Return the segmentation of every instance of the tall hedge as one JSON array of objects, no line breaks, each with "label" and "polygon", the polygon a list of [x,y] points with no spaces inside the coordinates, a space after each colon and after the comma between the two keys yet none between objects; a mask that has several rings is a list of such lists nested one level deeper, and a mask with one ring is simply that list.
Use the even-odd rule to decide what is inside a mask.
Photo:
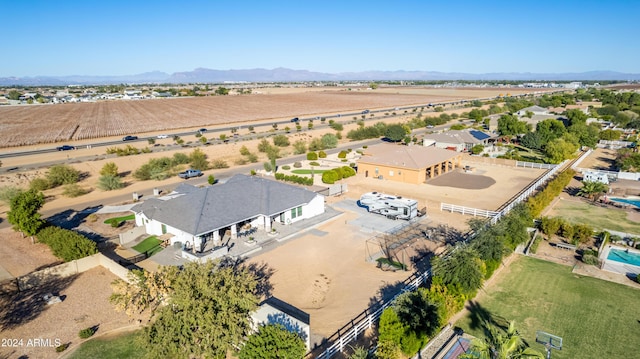
[{"label": "tall hedge", "polygon": [[569,169],[557,175],[556,178],[549,182],[545,188],[534,196],[529,198],[527,204],[532,217],[537,218],[542,212],[563,190],[569,183],[575,174],[574,170]]},{"label": "tall hedge", "polygon": [[39,231],[37,235],[38,241],[47,244],[51,249],[54,255],[62,259],[66,262],[92,255],[98,252],[97,247],[95,242],[90,240],[78,233],[73,231],[54,226],[50,226]]}]

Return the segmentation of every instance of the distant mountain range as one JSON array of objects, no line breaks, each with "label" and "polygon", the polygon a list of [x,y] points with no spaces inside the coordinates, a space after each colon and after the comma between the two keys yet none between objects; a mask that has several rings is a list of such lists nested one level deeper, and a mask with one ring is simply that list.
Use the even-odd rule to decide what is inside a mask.
[{"label": "distant mountain range", "polygon": [[488,73],[480,74],[425,71],[375,71],[332,73],[315,72],[304,70],[295,70],[286,68],[264,69],[220,70],[198,68],[192,71],[169,74],[157,71],[133,75],[113,76],[83,76],[79,75],[65,76],[9,77],[0,78],[0,86],[34,86],[45,85],[54,86],[77,85],[105,85],[112,84],[169,83],[173,84],[186,83],[260,82],[294,82],[317,81],[382,81],[405,80],[436,81],[453,80],[488,81],[603,81],[607,80],[624,81],[640,81],[640,74],[623,73],[610,71],[595,71],[576,73]]}]

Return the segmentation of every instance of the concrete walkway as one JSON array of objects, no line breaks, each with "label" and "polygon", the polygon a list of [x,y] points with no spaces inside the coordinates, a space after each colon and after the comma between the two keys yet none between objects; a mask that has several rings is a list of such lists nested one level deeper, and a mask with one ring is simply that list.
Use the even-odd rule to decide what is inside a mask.
[{"label": "concrete walkway", "polygon": [[130,211],[131,208],[137,204],[138,203],[131,203],[133,204],[117,205],[112,205],[104,206],[95,213],[99,214],[118,213]]}]

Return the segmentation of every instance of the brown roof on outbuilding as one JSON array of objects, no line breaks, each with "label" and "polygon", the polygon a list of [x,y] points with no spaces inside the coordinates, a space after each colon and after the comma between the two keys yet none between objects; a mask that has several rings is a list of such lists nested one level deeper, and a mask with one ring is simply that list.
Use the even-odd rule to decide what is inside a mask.
[{"label": "brown roof on outbuilding", "polygon": [[368,148],[364,155],[358,162],[376,165],[381,165],[418,170],[427,168],[452,159],[461,156],[459,152],[432,147],[426,147],[417,145],[407,146],[403,145],[382,144],[373,146]]}]

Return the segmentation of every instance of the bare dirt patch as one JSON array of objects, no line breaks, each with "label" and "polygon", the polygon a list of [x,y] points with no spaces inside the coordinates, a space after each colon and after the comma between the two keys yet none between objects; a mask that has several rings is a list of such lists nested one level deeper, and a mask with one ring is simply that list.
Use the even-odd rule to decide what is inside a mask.
[{"label": "bare dirt patch", "polygon": [[62,263],[60,259],[54,256],[48,246],[42,243],[38,243],[32,244],[31,237],[25,237],[9,228],[0,229],[0,238],[2,238],[2,245],[0,245],[0,265],[6,269],[12,276],[17,277],[48,267]]},{"label": "bare dirt patch", "polygon": [[488,188],[496,183],[494,179],[488,176],[478,175],[471,176],[463,172],[463,170],[458,169],[445,175],[439,176],[428,181],[428,184],[434,186],[442,186],[476,190]]},{"label": "bare dirt patch", "polygon": [[102,267],[97,267],[75,276],[65,278],[63,284],[57,286],[59,293],[64,299],[61,303],[46,305],[41,298],[47,288],[40,288],[20,293],[15,296],[0,296],[0,308],[2,308],[2,338],[10,338],[23,339],[23,346],[11,348],[0,348],[0,357],[17,358],[21,356],[39,358],[53,358],[58,356],[55,352],[55,347],[45,346],[27,346],[27,340],[37,338],[48,339],[53,343],[56,339],[61,343],[70,343],[74,346],[82,341],[77,335],[80,330],[89,327],[98,326],[98,334],[131,324],[129,318],[123,313],[115,312],[112,305],[107,301],[112,291],[109,283],[118,278]]}]

